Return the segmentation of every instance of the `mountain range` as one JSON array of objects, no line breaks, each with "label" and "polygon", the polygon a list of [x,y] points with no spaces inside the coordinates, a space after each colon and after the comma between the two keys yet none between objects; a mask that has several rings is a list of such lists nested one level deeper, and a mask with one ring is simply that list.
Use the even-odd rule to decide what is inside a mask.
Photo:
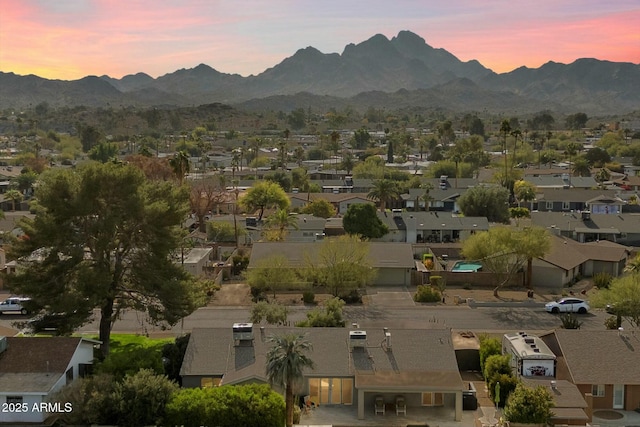
[{"label": "mountain range", "polygon": [[155,78],[141,72],[118,79],[107,76],[89,76],[73,81],[50,80],[31,75],[25,76],[0,72],[0,108],[34,105],[44,101],[53,106],[72,106],[81,105],[93,107],[123,105],[150,106],[179,106],[224,103],[251,110],[266,109],[289,111],[294,108],[351,106],[355,108],[400,108],[404,107],[437,108],[454,111],[529,112],[548,110],[571,113],[584,112],[591,115],[618,114],[640,110],[640,65],[583,58],[569,64],[549,62],[538,68],[521,67],[510,72],[498,74],[474,60],[463,62],[444,49],[433,48],[421,37],[409,31],[402,31],[390,39],[380,33],[361,43],[347,45],[342,53],[325,54],[312,47],[301,49],[275,66],[259,74],[246,77],[223,73],[203,64],[191,69],[183,69]]}]

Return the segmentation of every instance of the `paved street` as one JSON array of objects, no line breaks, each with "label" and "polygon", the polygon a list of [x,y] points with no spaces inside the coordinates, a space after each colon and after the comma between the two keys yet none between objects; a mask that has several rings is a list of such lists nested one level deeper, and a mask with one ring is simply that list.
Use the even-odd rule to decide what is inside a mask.
[{"label": "paved street", "polygon": [[[496,331],[517,330],[538,331],[558,328],[561,324],[559,316],[546,313],[542,307],[521,306],[517,307],[501,306],[472,308],[466,305],[417,306],[399,296],[400,292],[392,292],[386,299],[384,293],[378,293],[379,298],[372,300],[370,305],[352,306],[345,307],[344,312],[348,324],[355,322],[361,327],[422,328],[443,327],[466,330],[483,331]],[[166,333],[170,335],[178,335],[189,331],[194,328],[209,327],[229,327],[232,323],[247,321],[249,317],[249,307],[210,307],[200,308],[170,330],[164,331],[160,328],[149,324],[141,313],[130,311],[124,313],[121,319],[116,322],[113,328],[114,332],[143,333]],[[600,330],[604,328],[604,320],[610,315],[595,309],[593,313],[578,316],[583,323],[582,329]],[[305,318],[306,313],[310,308],[302,306],[290,306],[289,320],[292,324]],[[0,318],[0,326],[9,327],[16,321],[25,321],[27,317],[19,315],[6,314]],[[96,321],[81,327],[82,332],[97,332],[98,326]]]}]

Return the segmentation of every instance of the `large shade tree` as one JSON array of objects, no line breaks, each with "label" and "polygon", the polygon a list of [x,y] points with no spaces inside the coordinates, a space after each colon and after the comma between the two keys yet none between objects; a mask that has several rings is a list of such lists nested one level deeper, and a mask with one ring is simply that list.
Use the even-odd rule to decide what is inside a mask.
[{"label": "large shade tree", "polygon": [[186,190],[167,182],[148,181],[140,170],[132,166],[110,163],[102,164],[92,163],[78,169],[52,170],[42,175],[36,194],[38,210],[35,218],[20,221],[25,235],[10,247],[9,256],[19,262],[16,274],[8,277],[9,288],[14,292],[32,297],[35,308],[55,313],[67,313],[70,320],[78,326],[90,320],[94,307],[99,310],[99,335],[103,357],[109,353],[111,328],[121,309],[131,307],[146,312],[151,321],[163,324],[174,324],[204,302],[205,293],[199,284],[175,262],[172,256],[182,243],[181,223],[185,220],[188,207]]},{"label": "large shade tree", "polygon": [[484,216],[491,222],[496,222],[505,223],[509,221],[509,210],[508,212],[509,193],[507,189],[498,187],[489,187],[477,186],[469,189],[460,197],[458,202],[461,210],[464,215],[469,217],[474,216]]},{"label": "large shade tree", "polygon": [[303,335],[291,334],[269,336],[269,341],[273,344],[267,354],[266,369],[267,378],[271,384],[284,388],[285,394],[286,420],[286,426],[291,427],[293,423],[294,395],[294,388],[299,385],[303,378],[303,373],[305,369],[313,369],[314,363],[306,354],[312,350],[312,345]]},{"label": "large shade tree", "polygon": [[290,206],[290,201],[286,193],[278,183],[269,181],[258,182],[246,192],[239,200],[240,206],[249,212],[259,211],[259,216],[258,220],[262,219],[265,209],[277,208],[282,209],[286,209]]},{"label": "large shade tree", "polygon": [[530,260],[544,256],[550,249],[550,236],[544,228],[534,227],[523,229],[516,229],[501,226],[491,228],[487,231],[474,234],[463,242],[462,254],[466,259],[480,261],[486,271],[493,273],[496,278],[496,286],[493,293],[497,298],[499,289],[509,283],[512,277],[528,263],[527,281],[531,278]]},{"label": "large shade tree", "polygon": [[372,199],[378,201],[380,204],[380,210],[383,211],[385,210],[386,204],[396,199],[400,196],[400,190],[398,186],[397,182],[389,179],[380,179],[373,182],[373,187],[367,196]]},{"label": "large shade tree", "polygon": [[622,319],[627,320],[632,326],[636,328],[640,327],[640,272],[638,272],[638,258],[636,258],[635,263],[632,262],[627,270],[629,274],[613,280],[608,289],[602,289],[591,298],[591,302],[594,307],[604,307],[609,304],[613,309],[614,313]]}]

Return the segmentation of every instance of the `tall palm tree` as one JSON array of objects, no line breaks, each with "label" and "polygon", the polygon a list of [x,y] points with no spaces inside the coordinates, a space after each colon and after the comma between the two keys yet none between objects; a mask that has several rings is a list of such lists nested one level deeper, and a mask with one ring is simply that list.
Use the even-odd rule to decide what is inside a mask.
[{"label": "tall palm tree", "polygon": [[508,175],[509,177],[508,170],[507,141],[507,137],[511,131],[511,127],[508,119],[504,119],[501,124],[500,131],[504,137],[504,144],[505,168],[504,186],[508,188]]},{"label": "tall palm tree", "polygon": [[522,132],[518,129],[514,129],[510,134],[515,138],[514,149],[512,164],[512,168],[515,166],[517,161],[516,156],[518,138],[522,138]]},{"label": "tall palm tree", "polygon": [[190,166],[188,154],[184,151],[181,150],[175,154],[173,158],[170,159],[170,165],[179,181],[179,184],[182,185],[185,175],[189,173],[190,169]]},{"label": "tall palm tree", "polygon": [[385,211],[386,206],[387,202],[389,202],[399,197],[400,191],[396,182],[392,180],[386,179],[381,179],[373,181],[373,187],[369,193],[368,192],[368,197],[372,199],[380,202],[380,210]]},{"label": "tall palm tree", "polygon": [[286,418],[286,427],[292,427],[293,423],[294,397],[294,387],[302,381],[303,377],[303,372],[305,368],[313,369],[315,363],[305,354],[312,350],[312,344],[305,339],[304,335],[290,334],[278,336],[270,336],[267,340],[273,344],[267,355],[266,370],[266,374],[270,384],[285,388]]},{"label": "tall palm tree", "polygon": [[278,230],[278,233],[275,240],[280,241],[284,240],[286,232],[286,228],[291,227],[297,230],[298,228],[297,220],[297,216],[291,215],[284,209],[279,209],[265,219],[265,225]]},{"label": "tall palm tree", "polygon": [[345,170],[348,176],[350,174],[353,169],[355,165],[355,159],[353,155],[350,151],[345,151],[342,157],[341,166],[340,164],[341,169]]}]

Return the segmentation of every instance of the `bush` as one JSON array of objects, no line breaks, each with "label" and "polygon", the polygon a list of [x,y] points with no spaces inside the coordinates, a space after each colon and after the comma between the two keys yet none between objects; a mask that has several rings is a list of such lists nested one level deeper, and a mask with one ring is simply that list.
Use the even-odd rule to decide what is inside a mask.
[{"label": "bush", "polygon": [[285,422],[285,405],[284,398],[266,385],[251,384],[239,386],[227,386],[199,389],[201,388],[182,389],[175,393],[166,407],[166,415],[164,425],[180,425],[186,427],[196,427],[205,425],[225,427],[246,426],[281,427]]},{"label": "bush", "polygon": [[546,424],[552,416],[553,398],[549,391],[544,387],[540,386],[534,389],[525,386],[521,382],[511,394],[504,409],[504,415],[507,420],[514,423],[525,423]]},{"label": "bush", "polygon": [[439,291],[430,286],[420,285],[419,285],[416,293],[414,296],[414,300],[417,302],[426,303],[441,302],[442,297]]},{"label": "bush", "polygon": [[[490,397],[495,404],[499,407],[503,407],[505,406],[510,394],[514,391],[517,386],[519,382],[518,378],[510,374],[506,374],[502,373],[494,376],[491,381],[487,382],[487,388],[489,391]],[[500,397],[498,401],[496,398],[496,385],[498,382],[500,385]]]},{"label": "bush", "polygon": [[493,377],[501,374],[505,374],[512,375],[512,370],[510,364],[509,355],[492,355],[487,358],[484,365],[484,369],[483,373],[486,383],[490,385],[489,383]]},{"label": "bush", "polygon": [[565,313],[560,316],[560,317],[562,324],[562,328],[567,329],[580,329],[582,322],[580,322],[575,314],[571,313]]},{"label": "bush", "polygon": [[162,349],[162,356],[164,364],[165,373],[170,380],[173,380],[181,384],[181,379],[179,374],[186,350],[190,337],[190,333],[176,338],[174,342],[165,344]]},{"label": "bush", "polygon": [[593,280],[594,286],[599,289],[608,289],[610,285],[612,280],[612,276],[610,274],[603,272],[599,273],[598,273],[593,276]]},{"label": "bush", "polygon": [[302,295],[302,299],[305,304],[315,304],[315,293],[312,291],[304,291]]},{"label": "bush", "polygon": [[143,369],[148,369],[152,371],[156,374],[164,374],[164,368],[161,353],[157,348],[134,347],[121,352],[112,352],[101,362],[96,367],[96,373],[111,374],[116,380],[120,380],[128,375],[132,375]]},{"label": "bush", "polygon": [[619,316],[615,315],[613,315],[604,320],[606,321],[604,323],[606,329],[610,330],[614,330],[619,328],[621,325],[621,320],[622,320]]},{"label": "bush", "polygon": [[296,326],[301,327],[345,327],[345,322],[343,319],[343,314],[342,309],[345,304],[343,300],[337,297],[331,299],[326,301],[324,307],[319,307],[314,309],[307,313],[307,320],[296,323]]},{"label": "bush", "polygon": [[430,284],[433,288],[437,289],[440,293],[444,294],[444,292],[446,288],[446,279],[445,279],[441,276],[430,276]]},{"label": "bush", "polygon": [[502,350],[501,343],[499,339],[484,335],[480,337],[480,342],[479,355],[480,361],[481,371],[484,375],[484,369],[486,360],[491,356],[496,355],[501,355]]},{"label": "bush", "polygon": [[351,290],[348,294],[342,295],[339,297],[347,304],[358,304],[362,303],[362,297],[357,289],[353,289],[355,290]]}]

